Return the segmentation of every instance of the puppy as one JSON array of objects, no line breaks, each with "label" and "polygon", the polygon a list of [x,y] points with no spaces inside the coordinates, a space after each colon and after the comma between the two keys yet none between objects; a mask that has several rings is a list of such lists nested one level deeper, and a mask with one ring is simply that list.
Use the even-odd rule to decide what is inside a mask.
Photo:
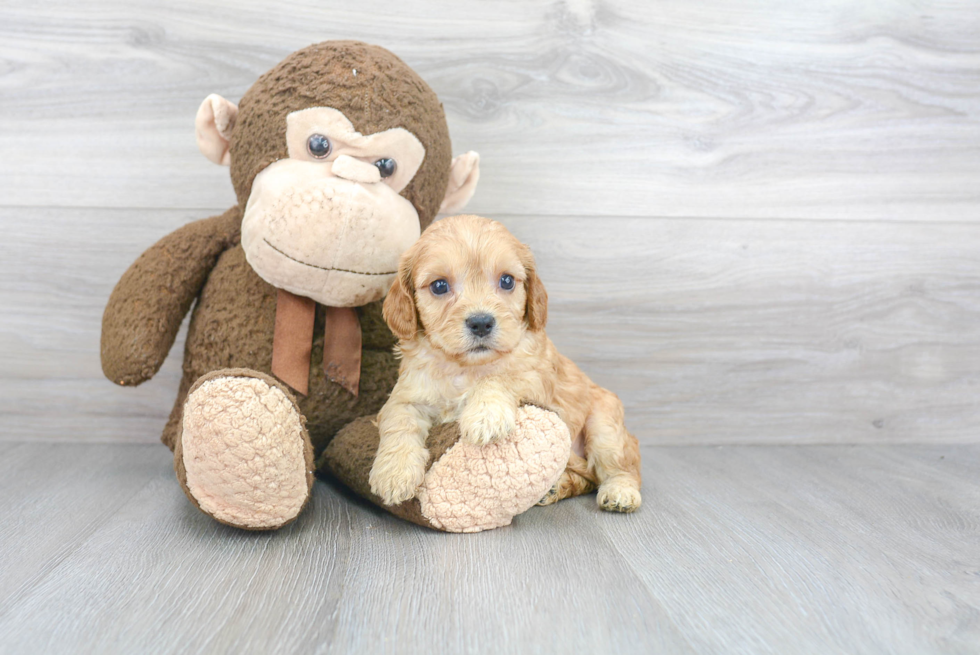
[{"label": "puppy", "polygon": [[424,445],[432,424],[458,421],[462,440],[479,445],[489,444],[514,430],[518,406],[524,401],[555,410],[581,445],[584,440],[584,459],[574,452],[562,477],[540,504],[547,504],[598,488],[598,505],[606,511],[632,512],[640,506],[640,457],[637,439],[625,430],[623,405],[615,394],[594,384],[575,364],[557,352],[544,330],[547,317],[547,295],[536,273],[532,252],[497,222],[475,216],[456,216],[434,223],[401,258],[398,273],[383,305],[383,317],[400,341],[401,373],[390,397],[379,414],[380,445],[370,475],[371,490],[390,506],[414,497],[424,477],[429,454]]}]

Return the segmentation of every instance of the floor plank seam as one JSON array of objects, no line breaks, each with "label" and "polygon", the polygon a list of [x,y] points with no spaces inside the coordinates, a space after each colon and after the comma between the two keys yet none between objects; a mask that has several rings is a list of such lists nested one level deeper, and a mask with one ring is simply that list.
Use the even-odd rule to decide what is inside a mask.
[{"label": "floor plank seam", "polygon": [[[483,212],[487,217],[505,222],[516,219],[526,220],[543,219],[564,219],[585,220],[599,218],[606,220],[679,221],[697,221],[730,223],[777,222],[853,225],[866,224],[898,223],[906,225],[934,227],[939,225],[962,226],[976,226],[978,221],[971,220],[926,220],[897,217],[861,218],[826,218],[807,216],[785,216],[701,215],[639,214],[570,213],[566,212],[546,213],[539,211],[525,214],[521,213]],[[235,203],[228,205],[209,207],[153,206],[43,205],[32,205],[0,204],[0,210],[69,211],[170,212],[200,213],[202,218],[224,212]]]}]

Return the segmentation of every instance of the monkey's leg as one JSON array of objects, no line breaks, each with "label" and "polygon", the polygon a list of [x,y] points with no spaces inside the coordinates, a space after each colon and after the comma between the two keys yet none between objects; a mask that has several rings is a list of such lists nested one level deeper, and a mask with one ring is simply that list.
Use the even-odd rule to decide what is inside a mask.
[{"label": "monkey's leg", "polygon": [[308,501],[313,481],[313,451],[303,419],[289,390],[272,377],[246,369],[218,370],[201,377],[192,387],[184,406],[182,423],[175,447],[175,472],[186,494],[198,508],[220,522],[244,529],[266,530],[279,528],[296,518]]},{"label": "monkey's leg", "polygon": [[569,459],[569,463],[559,479],[549,491],[537,504],[542,506],[552,504],[564,499],[592,492],[598,487],[593,475],[587,471],[587,461],[573,452]]}]

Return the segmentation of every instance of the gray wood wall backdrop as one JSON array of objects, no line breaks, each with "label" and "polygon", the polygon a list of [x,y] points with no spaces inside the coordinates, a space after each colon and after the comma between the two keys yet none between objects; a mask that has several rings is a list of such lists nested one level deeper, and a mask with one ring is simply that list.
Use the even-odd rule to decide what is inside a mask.
[{"label": "gray wood wall backdrop", "polygon": [[0,405],[3,439],[153,442],[157,438],[177,387],[181,342],[157,378],[136,390],[116,388],[100,375],[98,348],[101,309],[118,276],[143,249],[183,223],[221,211],[234,203],[227,170],[207,163],[194,146],[193,119],[198,104],[211,91],[236,100],[261,73],[298,47],[330,38],[355,38],[387,46],[420,72],[443,99],[457,152],[476,149],[482,154],[482,184],[469,209],[502,220],[536,250],[552,300],[550,334],[564,352],[626,401],[629,426],[648,444],[977,442],[980,416],[980,5],[971,0],[781,2],[777,0],[625,1],[294,2],[155,0],[3,1],[0,10]]}]

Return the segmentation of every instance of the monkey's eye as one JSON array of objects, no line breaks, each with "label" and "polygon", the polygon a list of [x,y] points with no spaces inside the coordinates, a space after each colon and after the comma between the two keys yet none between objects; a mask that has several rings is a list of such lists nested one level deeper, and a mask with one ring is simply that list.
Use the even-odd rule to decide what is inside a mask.
[{"label": "monkey's eye", "polygon": [[513,290],[515,286],[515,279],[510,275],[506,273],[500,276],[499,284],[500,288],[504,290]]},{"label": "monkey's eye", "polygon": [[315,158],[322,159],[328,156],[331,151],[331,143],[327,137],[319,134],[314,134],[308,138],[307,147],[310,154]]},{"label": "monkey's eye", "polygon": [[388,158],[382,158],[373,163],[378,168],[382,179],[387,178],[394,174],[397,166],[395,160]]},{"label": "monkey's eye", "polygon": [[435,295],[443,295],[449,292],[450,289],[448,281],[444,279],[438,279],[429,285],[431,292]]}]

